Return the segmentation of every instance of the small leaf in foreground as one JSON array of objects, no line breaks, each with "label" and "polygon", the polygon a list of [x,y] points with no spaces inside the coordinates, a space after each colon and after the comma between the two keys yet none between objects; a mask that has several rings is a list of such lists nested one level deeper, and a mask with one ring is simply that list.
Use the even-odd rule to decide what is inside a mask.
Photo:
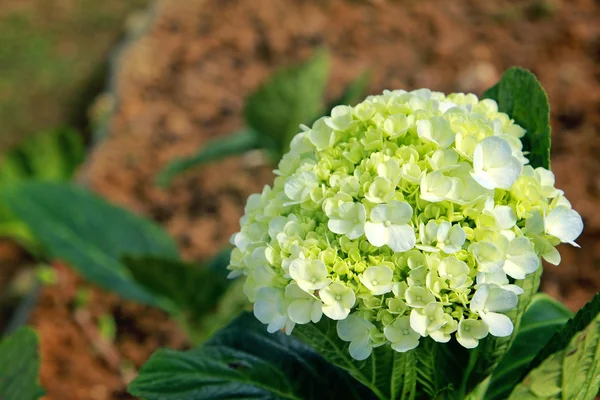
[{"label": "small leaf in foreground", "polygon": [[36,400],[44,395],[44,391],[39,382],[38,376],[40,359],[39,358],[38,341],[37,334],[30,328],[26,327],[22,327],[9,337],[4,339],[0,343],[0,399],[5,400]]},{"label": "small leaf in foreground", "polygon": [[247,123],[253,130],[275,142],[281,155],[287,151],[294,135],[300,131],[299,125],[309,123],[319,112],[322,108],[322,104],[329,71],[329,57],[327,52],[323,50],[318,52],[306,62],[283,69],[277,72],[255,92],[246,99],[244,114]]},{"label": "small leaf in foreground", "polygon": [[197,154],[189,157],[181,158],[176,159],[168,164],[165,168],[160,171],[156,178],[156,182],[158,186],[163,188],[168,187],[172,180],[178,175],[195,167],[230,156],[241,154],[254,149],[262,147],[266,147],[265,140],[261,142],[261,138],[252,130],[244,130],[225,137],[213,139],[200,149]]},{"label": "small leaf in foreground", "polygon": [[550,116],[550,108],[547,96],[544,90],[534,74],[527,70],[520,68],[514,67],[507,70],[502,76],[499,82],[484,93],[482,98],[490,98],[495,100],[498,104],[500,111],[504,112],[518,124],[527,131],[522,139],[523,145],[523,151],[528,151],[530,163],[534,168],[539,167],[550,169],[550,149],[551,139]]},{"label": "small leaf in foreground", "polygon": [[177,259],[178,253],[174,242],[159,226],[150,221],[109,203],[92,193],[72,184],[43,182],[28,182],[15,185],[0,193],[0,197],[8,206],[15,216],[26,223],[37,239],[46,249],[52,257],[65,261],[91,282],[119,294],[125,298],[160,307],[167,307],[166,303],[137,284],[120,260],[125,254],[136,255],[151,255]]},{"label": "small leaf in foreground", "polygon": [[485,400],[506,399],[514,387],[522,377],[528,366],[539,350],[546,344],[553,334],[571,318],[574,314],[561,303],[544,294],[536,294],[524,314],[514,342],[494,372],[488,389],[485,394]]},{"label": "small leaf in foreground", "polygon": [[280,332],[269,334],[262,325],[250,314],[244,314],[218,333],[206,344],[191,351],[183,352],[163,349],[154,354],[142,368],[139,375],[129,386],[130,393],[148,400],[206,400],[239,398],[248,399],[327,399],[331,398],[350,399],[368,399],[373,398],[365,388],[342,371],[330,364],[301,342]]}]

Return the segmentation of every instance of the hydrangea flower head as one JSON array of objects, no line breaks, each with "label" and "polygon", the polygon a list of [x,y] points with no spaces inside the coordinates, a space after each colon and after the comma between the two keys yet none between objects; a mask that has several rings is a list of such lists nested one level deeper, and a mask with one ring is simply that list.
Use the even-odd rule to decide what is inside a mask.
[{"label": "hydrangea flower head", "polygon": [[239,232],[232,237],[231,277],[245,276],[245,293],[254,305],[255,316],[273,332],[283,328],[289,335],[297,324],[315,323],[326,317],[336,322],[338,336],[349,344],[350,355],[359,361],[369,357],[374,347],[386,345],[401,353],[417,347],[422,336],[441,343],[455,339],[465,348],[474,348],[486,335],[509,336],[513,330],[511,319],[504,314],[516,308],[521,293],[518,281],[539,270],[542,258],[556,265],[561,259],[555,248],[561,242],[574,245],[583,228],[582,220],[554,184],[554,175],[546,169],[531,167],[519,139],[527,132],[499,110],[495,101],[461,93],[447,95],[424,89],[409,92],[397,90],[370,97],[356,107],[339,106],[294,137],[289,151],[279,163],[274,184],[249,198]]}]

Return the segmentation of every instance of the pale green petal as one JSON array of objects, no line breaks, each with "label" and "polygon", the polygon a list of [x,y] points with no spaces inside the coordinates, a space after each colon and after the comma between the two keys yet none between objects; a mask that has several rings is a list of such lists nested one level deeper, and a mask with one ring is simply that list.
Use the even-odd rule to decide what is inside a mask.
[{"label": "pale green petal", "polygon": [[337,322],[336,327],[337,333],[340,338],[345,341],[351,341],[356,338],[368,335],[368,333],[374,326],[373,324],[360,317],[355,314],[351,314],[345,319]]},{"label": "pale green petal", "polygon": [[504,312],[509,311],[517,307],[518,300],[517,295],[511,291],[505,290],[497,286],[493,285],[490,288],[490,292],[484,307],[485,310],[495,312]]},{"label": "pale green petal", "polygon": [[350,344],[349,348],[349,352],[351,356],[355,359],[359,361],[367,359],[371,355],[372,351],[372,346],[370,340],[368,336],[353,340]]}]

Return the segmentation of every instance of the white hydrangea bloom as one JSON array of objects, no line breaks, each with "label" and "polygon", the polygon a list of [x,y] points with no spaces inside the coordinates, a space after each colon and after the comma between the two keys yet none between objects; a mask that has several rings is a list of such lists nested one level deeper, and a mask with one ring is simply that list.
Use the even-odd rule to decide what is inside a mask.
[{"label": "white hydrangea bloom", "polygon": [[422,244],[418,246],[421,250],[438,252],[440,250],[447,254],[453,254],[460,251],[466,240],[466,234],[462,228],[456,224],[453,225],[447,221],[441,221],[440,223],[430,220],[426,225],[422,223],[420,230],[420,240]]},{"label": "white hydrangea bloom", "polygon": [[545,228],[547,233],[557,238],[564,243],[569,243],[573,245],[578,246],[574,241],[581,233],[583,229],[583,223],[579,214],[575,211],[565,206],[561,205],[551,211],[545,218]]},{"label": "white hydrangea bloom", "polygon": [[289,299],[286,298],[283,291],[278,289],[265,287],[259,290],[254,305],[254,313],[257,319],[263,323],[268,325],[267,330],[272,333],[285,328],[286,333],[290,334],[294,326],[294,322],[289,317],[287,313],[287,307],[289,304]]},{"label": "white hydrangea bloom", "polygon": [[356,239],[363,235],[365,229],[366,213],[364,205],[360,203],[347,202],[341,204],[335,213],[332,213],[328,222],[328,226],[331,231],[335,233],[345,235],[350,239]]},{"label": "white hydrangea bloom", "polygon": [[391,291],[393,286],[393,272],[391,268],[385,265],[373,266],[367,268],[359,277],[361,283],[375,295],[382,295]]},{"label": "white hydrangea bloom", "polygon": [[316,297],[305,292],[295,283],[290,283],[285,290],[285,296],[290,302],[287,310],[289,318],[295,323],[301,324],[305,324],[312,321],[314,323],[319,322],[323,314],[322,307],[322,302]]},{"label": "white hydrangea bloom", "polygon": [[484,139],[475,147],[473,158],[473,167],[474,171],[471,173],[474,179],[484,187],[488,189],[493,189],[497,188],[506,189],[510,188],[517,179],[521,173],[522,165],[517,158],[513,156],[511,146],[506,140],[496,136],[492,136]]},{"label": "white hydrangea bloom", "polygon": [[373,348],[386,345],[401,353],[417,347],[421,336],[443,343],[455,338],[463,347],[474,348],[486,335],[503,336],[512,334],[513,323],[504,313],[514,309],[523,290],[520,282],[541,267],[540,258],[557,265],[561,259],[556,247],[561,242],[574,245],[583,228],[581,217],[575,212],[561,190],[555,188],[554,174],[546,169],[530,167],[520,139],[527,132],[499,110],[494,100],[479,100],[475,95],[458,93],[448,95],[423,89],[410,92],[397,90],[370,97],[356,107],[339,106],[297,134],[276,169],[274,183],[248,199],[240,231],[233,236],[229,277],[245,278],[244,293],[254,305],[255,316],[272,332],[283,329],[289,334],[298,325],[336,321],[339,338],[350,343],[349,354],[358,361],[370,357]]},{"label": "white hydrangea bloom", "polygon": [[373,208],[370,214],[370,221],[365,223],[365,230],[366,236],[370,243],[378,248],[387,245],[393,250],[397,252],[402,252],[410,250],[415,246],[416,238],[414,230],[409,224],[413,214],[412,208],[408,203],[399,201],[392,201],[385,205],[378,205]]},{"label": "white hydrangea bloom", "polygon": [[340,320],[346,318],[350,312],[351,308],[355,305],[356,299],[354,291],[349,287],[339,282],[335,282],[319,292],[320,297],[324,304],[322,309],[324,314],[334,320]]},{"label": "white hydrangea bloom", "polygon": [[469,319],[462,319],[458,324],[458,329],[456,335],[457,341],[464,347],[469,349],[477,347],[479,341],[487,336],[489,332],[489,329],[485,322],[481,320]]},{"label": "white hydrangea bloom", "polygon": [[345,341],[350,342],[349,351],[352,357],[357,360],[364,360],[370,356],[373,348],[370,338],[370,331],[376,328],[373,324],[356,315],[349,315],[348,317],[337,322],[337,333],[340,338]]},{"label": "white hydrangea bloom", "polygon": [[494,336],[501,337],[509,336],[512,332],[514,327],[511,320],[505,315],[500,313],[514,309],[518,303],[517,295],[512,291],[506,290],[496,285],[488,284],[481,284],[471,300],[471,311],[476,312],[487,325],[489,329],[489,333]]},{"label": "white hydrangea bloom", "polygon": [[405,316],[396,319],[391,325],[384,327],[384,335],[390,342],[393,349],[399,352],[405,352],[418,346],[420,335],[411,328],[409,317]]},{"label": "white hydrangea bloom", "polygon": [[327,268],[323,262],[319,260],[303,259],[296,259],[290,264],[289,271],[291,277],[301,289],[307,292],[322,289],[330,284],[331,280]]}]

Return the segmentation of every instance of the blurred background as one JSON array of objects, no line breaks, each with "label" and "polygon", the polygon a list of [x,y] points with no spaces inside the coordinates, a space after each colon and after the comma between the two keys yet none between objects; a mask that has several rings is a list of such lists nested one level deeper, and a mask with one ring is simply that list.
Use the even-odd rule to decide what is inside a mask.
[{"label": "blurred background", "polygon": [[[319,47],[329,48],[333,62],[326,97],[337,98],[346,85],[366,70],[370,71],[368,93],[378,93],[385,89],[414,89],[424,87],[446,92],[461,91],[479,94],[495,83],[506,68],[517,65],[534,71],[548,94],[552,110],[552,167],[559,186],[584,218],[585,230],[578,242],[583,249],[560,246],[563,263],[558,267],[546,266],[542,289],[576,311],[600,289],[600,39],[600,2],[593,0],[419,1],[391,0],[4,0],[0,4],[0,149],[5,153],[32,137],[54,134],[59,129],[76,132],[85,142],[88,155],[75,176],[78,181],[113,202],[160,222],[175,238],[187,260],[204,260],[216,253],[236,230],[247,196],[272,181],[271,166],[261,152],[252,152],[187,172],[176,179],[167,191],[155,186],[154,175],[173,158],[192,154],[208,140],[241,129],[243,98],[279,68],[309,58]],[[58,264],[24,316],[40,333],[42,361],[41,378],[50,399],[128,399],[124,386],[158,346],[187,347],[183,333],[162,312],[128,302],[86,284],[70,270]],[[8,325],[17,298],[21,301],[34,273],[43,273],[26,247],[8,239],[0,241],[0,328]],[[107,346],[95,345],[98,334],[110,336]]]}]

